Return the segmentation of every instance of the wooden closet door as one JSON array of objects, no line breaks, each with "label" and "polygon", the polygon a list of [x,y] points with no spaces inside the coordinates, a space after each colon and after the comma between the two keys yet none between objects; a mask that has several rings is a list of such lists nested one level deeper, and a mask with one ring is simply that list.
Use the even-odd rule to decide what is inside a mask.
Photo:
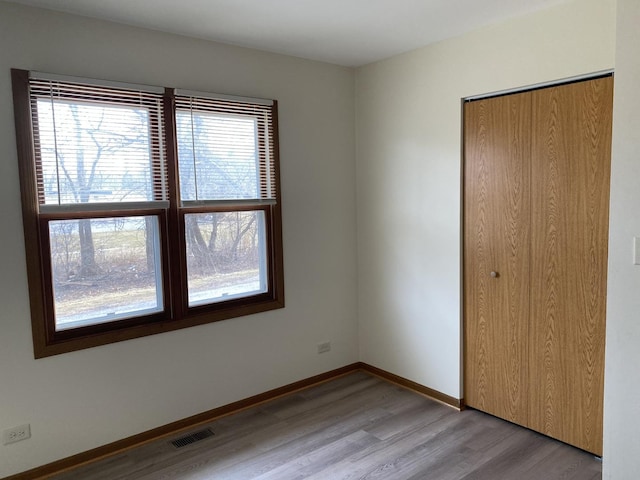
[{"label": "wooden closet door", "polygon": [[527,423],[528,410],[527,343],[529,311],[529,240],[530,208],[529,163],[531,107],[530,93],[467,102],[464,107],[464,143],[465,147],[464,188],[464,278],[465,404],[522,425]]},{"label": "wooden closet door", "polygon": [[613,78],[608,77],[533,91],[533,118],[531,186],[532,197],[531,264],[531,320],[529,330],[530,428],[599,455],[602,451],[602,424],[608,224],[612,100]]}]

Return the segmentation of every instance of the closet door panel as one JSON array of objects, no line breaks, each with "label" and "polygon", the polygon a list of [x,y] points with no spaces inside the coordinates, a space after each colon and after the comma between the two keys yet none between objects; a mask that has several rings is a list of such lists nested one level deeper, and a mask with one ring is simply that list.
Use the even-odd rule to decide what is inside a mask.
[{"label": "closet door panel", "polygon": [[602,427],[605,323],[612,96],[613,78],[599,79],[533,91],[531,169],[532,219],[531,242],[531,318],[529,330],[530,428],[599,455],[602,451]]},{"label": "closet door panel", "polygon": [[529,164],[531,105],[531,95],[527,93],[465,103],[464,120],[465,165],[464,170],[465,195],[464,204],[464,274],[465,404],[522,425],[527,425],[528,406],[527,343],[529,308],[529,237],[530,209]]}]

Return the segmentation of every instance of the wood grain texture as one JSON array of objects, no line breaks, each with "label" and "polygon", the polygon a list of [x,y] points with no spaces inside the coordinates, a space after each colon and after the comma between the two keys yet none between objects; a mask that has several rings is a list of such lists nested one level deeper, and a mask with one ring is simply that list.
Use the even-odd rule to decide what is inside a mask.
[{"label": "wood grain texture", "polygon": [[33,130],[29,100],[29,71],[13,69],[11,71],[17,150],[18,148],[18,164],[20,175],[23,227],[25,243],[25,250],[32,253],[26,256],[32,331],[35,358],[42,356],[47,340],[47,332],[44,320],[47,313],[44,290],[42,285],[40,266],[42,262],[42,258],[39,245],[41,234],[37,218],[38,206],[38,197],[33,145],[31,141]]},{"label": "wood grain texture", "polygon": [[152,442],[172,436],[178,436],[188,430],[197,428],[216,419],[254,407],[260,404],[308,387],[312,385],[322,383],[356,371],[364,366],[360,363],[354,363],[265,392],[170,423],[103,446],[98,447],[6,478],[1,480],[43,480],[54,476],[66,470],[74,470],[83,465],[93,463],[105,458],[105,462],[111,457],[119,453],[130,451]]},{"label": "wood grain texture", "polygon": [[365,363],[360,362],[361,369],[371,374],[409,389],[413,391],[427,396],[437,401],[441,402],[454,408],[460,409],[463,406],[461,400],[438,391],[405,378]]},{"label": "wood grain texture", "polygon": [[[528,347],[527,343],[529,308],[529,244],[530,206],[529,165],[531,101],[529,94],[516,94],[465,103],[464,148],[464,302],[465,400],[466,404],[522,425],[527,425],[528,407],[527,377]],[[490,276],[492,271],[497,273],[497,277]]]},{"label": "wood grain texture", "polygon": [[532,192],[532,235],[530,355],[531,428],[601,456],[602,450],[602,425],[609,192],[613,77],[597,79],[533,91]]},{"label": "wood grain texture", "polygon": [[[465,403],[597,454],[602,454],[602,427],[609,189],[613,77],[606,77],[473,102],[465,104],[464,239]],[[495,280],[486,274],[491,270],[501,273]]]},{"label": "wood grain texture", "polygon": [[215,432],[213,437],[177,450],[164,439],[85,467],[53,477],[52,480],[205,480],[213,479],[236,480],[330,480],[365,479],[392,480],[492,480],[501,479],[540,480],[601,479],[601,464],[589,454],[515,425],[471,409],[461,412],[364,372],[356,372],[214,421],[207,425]]}]

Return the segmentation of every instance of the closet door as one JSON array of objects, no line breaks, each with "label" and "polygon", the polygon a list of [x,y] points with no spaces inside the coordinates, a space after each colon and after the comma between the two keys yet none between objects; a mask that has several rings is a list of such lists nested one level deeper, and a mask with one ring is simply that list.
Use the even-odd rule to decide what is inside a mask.
[{"label": "closet door", "polygon": [[602,451],[602,425],[609,189],[613,78],[608,77],[533,91],[533,119],[531,185],[532,200],[531,259],[531,320],[529,330],[530,428],[599,455]]},{"label": "closet door", "polygon": [[531,106],[531,95],[526,93],[468,102],[464,106],[464,146],[465,163],[464,234],[465,390],[465,401],[467,405],[526,426],[528,413],[528,358],[529,280],[530,206],[529,165]]}]

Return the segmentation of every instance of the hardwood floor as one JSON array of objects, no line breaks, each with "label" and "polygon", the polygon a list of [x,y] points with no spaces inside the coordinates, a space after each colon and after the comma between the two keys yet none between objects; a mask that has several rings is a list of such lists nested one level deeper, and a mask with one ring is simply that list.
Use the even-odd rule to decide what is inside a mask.
[{"label": "hardwood floor", "polygon": [[160,440],[128,452],[51,478],[55,480],[155,480],[162,479],[185,480],[311,479],[468,480],[592,480],[601,479],[601,463],[589,454],[536,433],[474,410],[458,411],[366,373],[357,372],[220,419],[199,429],[211,428],[214,436],[178,449],[168,443],[176,437]]}]

